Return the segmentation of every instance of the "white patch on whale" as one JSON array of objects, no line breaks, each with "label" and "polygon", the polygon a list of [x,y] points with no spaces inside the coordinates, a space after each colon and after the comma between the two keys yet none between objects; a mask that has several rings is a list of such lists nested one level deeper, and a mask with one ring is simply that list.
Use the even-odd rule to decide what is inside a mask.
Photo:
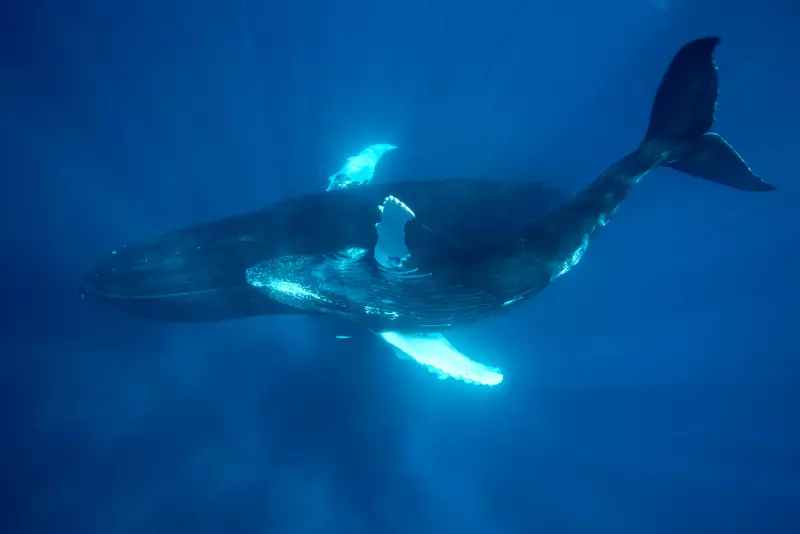
[{"label": "white patch on whale", "polygon": [[579,263],[588,248],[589,242],[589,236],[587,233],[583,238],[580,245],[573,252],[566,261],[563,262],[559,267],[558,271],[552,276],[551,281],[567,273]]}]

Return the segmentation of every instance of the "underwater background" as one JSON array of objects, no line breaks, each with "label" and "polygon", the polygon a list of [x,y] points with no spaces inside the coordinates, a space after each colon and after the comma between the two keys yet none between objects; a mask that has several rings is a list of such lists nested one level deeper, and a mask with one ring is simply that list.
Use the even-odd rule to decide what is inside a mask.
[{"label": "underwater background", "polygon": [[[800,178],[797,171],[800,77],[800,4],[788,1],[652,0],[468,0],[92,1],[4,0],[0,5],[0,140],[3,188],[0,197],[0,481],[0,533],[59,533],[367,533],[800,533],[800,354],[797,331],[800,314]],[[305,317],[258,318],[213,324],[166,324],[130,317],[80,298],[77,287],[83,274],[113,248],[160,233],[260,207],[277,200],[322,190],[347,158],[373,142],[399,145],[379,165],[375,180],[456,176],[545,180],[573,194],[641,141],[659,79],[673,55],[687,40],[719,34],[720,100],[716,127],[760,175],[779,189],[771,194],[744,193],[661,169],[642,182],[575,269],[525,306],[450,336],[473,358],[500,367],[507,379],[495,389],[437,379],[419,366],[399,359],[374,335],[335,322]]]}]

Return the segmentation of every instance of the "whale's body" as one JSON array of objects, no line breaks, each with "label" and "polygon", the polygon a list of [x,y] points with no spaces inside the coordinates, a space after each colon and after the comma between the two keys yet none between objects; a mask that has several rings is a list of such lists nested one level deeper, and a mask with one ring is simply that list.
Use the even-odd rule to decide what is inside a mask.
[{"label": "whale's body", "polygon": [[[501,378],[457,352],[440,334],[444,330],[488,317],[527,300],[575,265],[636,183],[656,168],[663,166],[740,190],[767,191],[775,188],[759,178],[721,136],[708,132],[713,124],[717,95],[717,70],[712,57],[720,39],[712,37],[691,41],[677,53],[662,80],[653,103],[648,131],[638,148],[603,171],[590,185],[570,199],[539,183],[460,180],[439,180],[362,185],[284,201],[263,210],[179,231],[117,250],[86,277],[81,292],[133,313],[170,320],[205,321],[279,313],[323,314],[338,317],[379,333],[386,341],[418,360],[451,376],[457,367],[463,379],[496,384]],[[437,352],[438,363],[423,355]]]},{"label": "whale's body", "polygon": [[[287,200],[253,212],[195,226],[122,247],[112,252],[86,276],[80,289],[84,295],[130,313],[151,318],[180,322],[215,321],[261,315],[301,313],[337,315],[375,330],[390,329],[418,332],[431,328],[435,330],[481,318],[508,300],[499,292],[452,288],[447,280],[460,271],[455,264],[449,268],[437,264],[451,259],[449,254],[486,249],[497,244],[497,239],[517,232],[564,203],[568,196],[542,183],[496,180],[429,180],[386,184],[372,183],[354,188],[334,190]],[[405,230],[413,261],[432,266],[433,276],[423,277],[385,271],[373,257],[377,241],[375,225],[381,220],[380,204],[392,193],[414,207],[416,218]],[[465,305],[457,296],[476,296],[477,310]]]}]

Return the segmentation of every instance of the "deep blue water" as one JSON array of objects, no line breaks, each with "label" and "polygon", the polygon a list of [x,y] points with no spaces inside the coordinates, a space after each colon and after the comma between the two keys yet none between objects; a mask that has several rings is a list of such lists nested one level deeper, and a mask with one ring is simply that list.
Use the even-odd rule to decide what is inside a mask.
[{"label": "deep blue water", "polygon": [[[788,1],[648,0],[587,1],[465,0],[100,1],[6,0],[0,5],[0,137],[3,182],[0,197],[0,460],[2,533],[345,533],[800,533],[800,352],[797,348],[800,290],[798,151],[800,8]],[[79,299],[77,288],[82,273],[118,245],[322,189],[347,156],[376,141],[400,145],[386,160],[403,161],[415,179],[429,172],[548,180],[574,192],[640,141],[660,75],[676,50],[690,38],[719,34],[720,102],[716,127],[777,191],[769,194],[743,193],[660,169],[640,185],[578,267],[524,307],[453,335],[473,356],[503,367],[507,380],[496,390],[437,380],[410,362],[400,360],[374,336],[308,317],[253,319],[209,325],[169,325],[132,318]]]}]

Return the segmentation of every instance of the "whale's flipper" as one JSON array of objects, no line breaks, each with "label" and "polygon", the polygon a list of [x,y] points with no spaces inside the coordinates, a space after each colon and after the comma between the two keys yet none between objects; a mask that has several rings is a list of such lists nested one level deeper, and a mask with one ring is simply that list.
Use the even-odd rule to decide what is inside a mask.
[{"label": "whale's flipper", "polygon": [[469,383],[492,386],[500,384],[504,377],[497,369],[483,365],[470,359],[451,345],[442,334],[406,334],[394,332],[382,332],[378,335],[397,350],[399,358],[409,357],[425,367],[441,379],[452,378]]},{"label": "whale's flipper", "polygon": [[363,150],[357,155],[348,158],[343,168],[329,178],[329,184],[327,190],[342,189],[370,182],[373,178],[376,166],[379,161],[386,152],[396,149],[397,147],[391,144],[373,144]]},{"label": "whale's flipper", "polygon": [[381,214],[381,220],[375,224],[377,235],[377,240],[374,252],[375,259],[383,268],[393,270],[400,269],[410,256],[405,239],[405,228],[407,223],[415,218],[415,214],[405,203],[393,196],[388,196],[378,208]]},{"label": "whale's flipper", "polygon": [[674,150],[674,157],[662,164],[692,176],[745,191],[770,191],[776,188],[755,174],[736,151],[718,134],[710,133],[717,105],[718,87],[717,67],[712,56],[720,41],[719,37],[706,37],[689,42],[674,57],[662,79],[653,102],[648,129],[642,148],[654,146],[657,151]]},{"label": "whale's flipper", "polygon": [[[458,350],[441,334],[407,334],[388,331],[377,334],[393,347],[398,357],[416,361],[441,379],[452,378],[469,383],[493,386],[502,382],[503,376],[498,370],[473,361]],[[388,273],[403,276],[405,265],[411,256],[406,241],[406,228],[408,223],[416,218],[414,211],[400,199],[390,195],[377,208],[380,212],[381,220],[375,224],[377,239],[374,251],[374,260]],[[328,190],[351,188],[369,182],[373,176],[376,164],[385,152],[397,148],[393,145],[379,144],[364,149],[358,156],[350,157],[344,167],[330,178]],[[416,227],[418,236],[432,237],[448,246],[459,246],[424,225]],[[350,336],[335,336],[340,340]]]}]

